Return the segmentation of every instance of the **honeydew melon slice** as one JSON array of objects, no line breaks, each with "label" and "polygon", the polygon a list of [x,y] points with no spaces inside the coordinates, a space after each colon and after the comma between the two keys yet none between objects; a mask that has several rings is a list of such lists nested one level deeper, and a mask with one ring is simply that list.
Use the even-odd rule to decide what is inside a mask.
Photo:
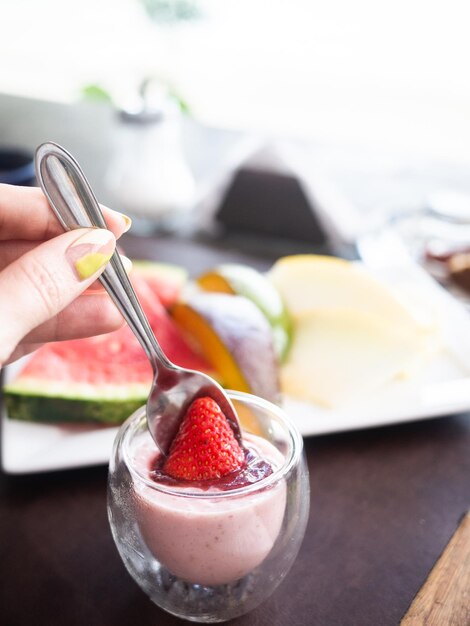
[{"label": "honeydew melon slice", "polygon": [[268,276],[281,295],[291,315],[296,316],[315,308],[342,308],[375,316],[387,323],[405,332],[416,332],[424,335],[431,334],[436,331],[436,320],[432,314],[426,315],[415,306],[408,306],[404,298],[394,292],[391,287],[376,278],[363,267],[358,264],[336,258],[316,255],[295,255],[284,257],[274,264]]},{"label": "honeydew melon slice", "polygon": [[382,320],[378,316],[343,308],[305,310],[296,317],[294,338],[287,361],[280,370],[281,388],[283,393],[330,408],[344,407],[372,393],[385,383],[402,374],[404,370],[418,358],[422,349],[422,343],[416,334],[396,327]]}]

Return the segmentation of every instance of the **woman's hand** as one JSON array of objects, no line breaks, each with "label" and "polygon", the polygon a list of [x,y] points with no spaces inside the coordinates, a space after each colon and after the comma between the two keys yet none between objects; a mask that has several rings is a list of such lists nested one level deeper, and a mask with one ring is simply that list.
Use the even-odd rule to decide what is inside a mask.
[{"label": "woman's hand", "polygon": [[104,207],[103,213],[109,229],[80,229],[64,232],[40,189],[16,187],[0,184],[0,367],[35,349],[44,342],[76,338],[109,332],[119,327],[123,321],[121,316],[103,289],[93,289],[81,295],[98,277],[115,249],[117,238],[130,227],[130,218]]}]

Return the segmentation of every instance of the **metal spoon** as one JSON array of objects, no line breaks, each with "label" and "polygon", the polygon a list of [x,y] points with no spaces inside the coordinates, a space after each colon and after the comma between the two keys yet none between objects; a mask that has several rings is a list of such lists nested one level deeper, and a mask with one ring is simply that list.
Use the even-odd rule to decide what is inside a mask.
[{"label": "metal spoon", "polygon": [[[207,375],[174,365],[163,352],[148,322],[118,254],[114,253],[106,268],[99,278],[142,346],[153,368],[154,377],[146,407],[149,430],[161,452],[166,455],[187,408],[194,399],[204,396],[212,397],[228,419],[237,439],[241,442],[241,434],[237,415],[231,402],[219,384]],[[35,160],[37,178],[57,217],[66,230],[84,227],[108,228],[94,194],[78,163],[67,151],[55,143],[47,142],[37,148]]]}]

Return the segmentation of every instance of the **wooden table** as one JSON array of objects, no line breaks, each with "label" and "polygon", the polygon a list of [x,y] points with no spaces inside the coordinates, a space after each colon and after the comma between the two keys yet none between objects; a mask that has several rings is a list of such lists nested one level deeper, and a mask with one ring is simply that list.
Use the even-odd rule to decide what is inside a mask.
[{"label": "wooden table", "polygon": [[[470,414],[466,414],[383,428],[310,438],[305,441],[311,484],[311,510],[306,536],[292,571],[273,596],[254,612],[230,623],[242,626],[390,626],[400,622],[470,505]],[[177,625],[183,622],[162,612],[149,601],[127,574],[114,547],[106,516],[106,467],[99,467],[20,477],[0,475],[0,622],[6,626],[44,625],[77,626]],[[127,235],[123,241],[128,255],[182,263],[194,274],[218,260],[239,260],[265,270],[276,255],[250,255],[226,244],[219,246],[171,238],[139,238]],[[11,135],[11,117],[0,116],[0,130],[7,124]],[[38,110],[23,103],[22,112]]]}]

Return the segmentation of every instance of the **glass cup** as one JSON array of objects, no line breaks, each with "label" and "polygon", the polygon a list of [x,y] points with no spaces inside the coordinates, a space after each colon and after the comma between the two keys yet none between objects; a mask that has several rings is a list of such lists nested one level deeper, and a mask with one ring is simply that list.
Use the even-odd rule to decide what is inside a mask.
[{"label": "glass cup", "polygon": [[245,445],[253,445],[274,464],[274,472],[257,482],[227,491],[205,490],[194,487],[176,487],[155,482],[150,475],[150,466],[157,453],[147,427],[144,407],[135,412],[122,426],[116,438],[110,462],[108,488],[108,513],[113,537],[124,564],[133,578],[155,604],[172,614],[191,621],[211,623],[224,621],[246,613],[269,597],[288,572],[298,552],[305,531],[309,508],[309,484],[301,437],[297,429],[280,408],[262,399],[241,392],[229,392],[241,420]]}]

